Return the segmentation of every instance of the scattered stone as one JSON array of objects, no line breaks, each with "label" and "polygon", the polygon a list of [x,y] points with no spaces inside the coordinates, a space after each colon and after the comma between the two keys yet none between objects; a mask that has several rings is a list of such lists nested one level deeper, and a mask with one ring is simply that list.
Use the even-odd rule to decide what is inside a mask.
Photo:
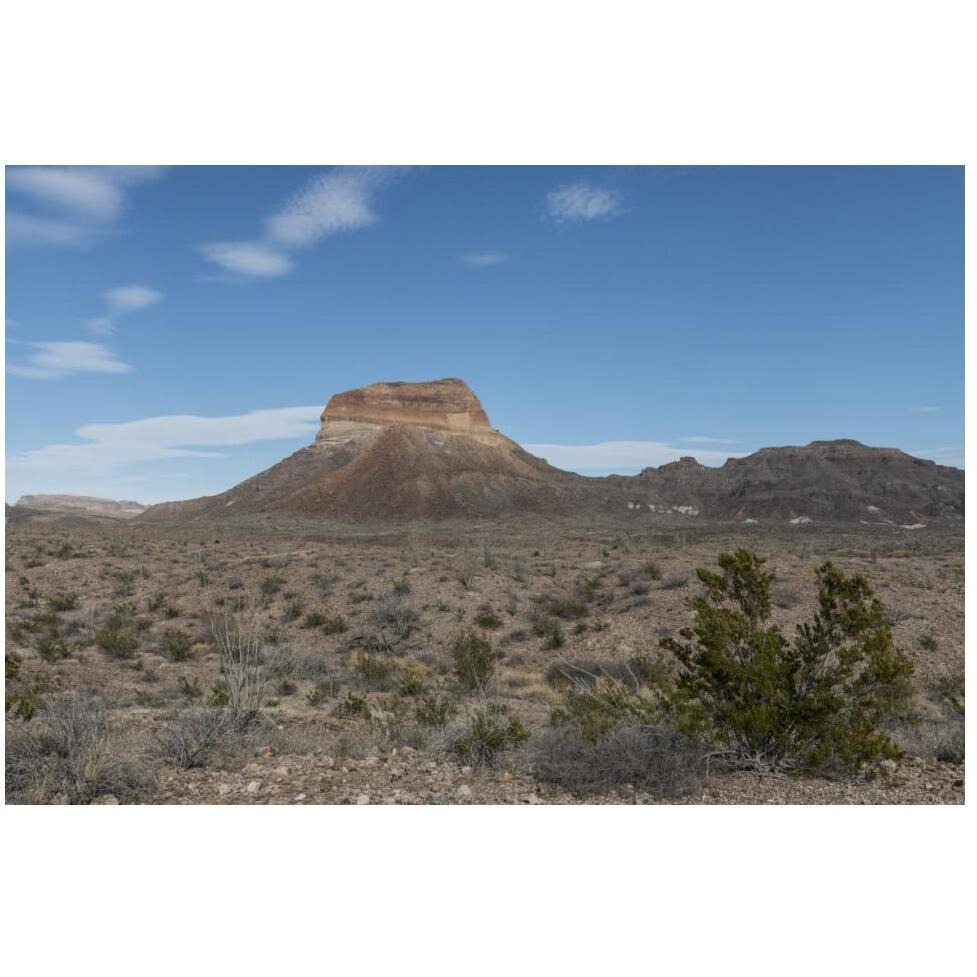
[{"label": "scattered stone", "polygon": [[472,796],[472,791],[470,787],[466,784],[462,784],[456,788],[455,794],[459,797],[466,798]]},{"label": "scattered stone", "polygon": [[247,784],[246,789],[247,794],[256,794],[259,790],[262,784],[257,780],[252,780]]},{"label": "scattered stone", "polygon": [[356,805],[369,805],[371,801],[370,795],[366,794],[361,794],[357,796],[356,801]]}]

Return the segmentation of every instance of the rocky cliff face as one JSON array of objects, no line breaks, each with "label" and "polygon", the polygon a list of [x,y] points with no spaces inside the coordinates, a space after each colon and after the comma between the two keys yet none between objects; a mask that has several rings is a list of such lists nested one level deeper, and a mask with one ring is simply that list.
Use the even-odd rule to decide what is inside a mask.
[{"label": "rocky cliff face", "polygon": [[462,379],[449,378],[441,380],[417,383],[382,382],[337,394],[330,399],[321,416],[322,427],[318,438],[329,440],[336,429],[346,425],[415,425],[437,430],[467,433],[491,432],[488,418],[478,398]]}]

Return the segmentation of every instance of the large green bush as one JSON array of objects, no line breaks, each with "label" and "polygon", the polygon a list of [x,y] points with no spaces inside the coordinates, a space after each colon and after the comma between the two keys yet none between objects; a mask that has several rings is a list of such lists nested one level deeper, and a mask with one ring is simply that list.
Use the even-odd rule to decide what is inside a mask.
[{"label": "large green bush", "polygon": [[720,753],[740,763],[762,769],[840,765],[855,773],[901,754],[885,729],[888,722],[908,715],[913,662],[894,646],[884,610],[863,575],[846,575],[829,562],[817,569],[818,603],[813,619],[800,625],[791,641],[770,621],[773,574],[764,569],[765,560],[744,548],[718,556],[718,572],[702,569],[696,571],[705,591],[694,600],[695,623],[681,632],[682,641],[667,636],[660,643],[676,657],[680,672],[665,696],[682,730],[719,748]]}]

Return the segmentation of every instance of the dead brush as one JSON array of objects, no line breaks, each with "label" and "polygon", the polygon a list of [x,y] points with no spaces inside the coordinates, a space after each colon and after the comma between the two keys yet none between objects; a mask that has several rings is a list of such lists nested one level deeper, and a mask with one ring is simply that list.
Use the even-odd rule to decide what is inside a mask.
[{"label": "dead brush", "polygon": [[230,715],[236,724],[245,725],[257,718],[264,702],[266,678],[260,633],[257,623],[240,615],[211,615],[210,623],[213,643],[218,652],[222,679],[222,691],[226,694],[227,706]]}]

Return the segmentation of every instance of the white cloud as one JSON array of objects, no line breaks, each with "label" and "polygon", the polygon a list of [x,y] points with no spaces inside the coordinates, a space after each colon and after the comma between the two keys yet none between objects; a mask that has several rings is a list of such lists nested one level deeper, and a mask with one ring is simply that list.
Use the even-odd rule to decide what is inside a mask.
[{"label": "white cloud", "polygon": [[82,341],[52,342],[24,343],[38,351],[31,355],[26,363],[7,365],[7,372],[15,376],[33,379],[54,379],[77,373],[92,373],[115,374],[129,372],[133,367],[118,359],[114,351],[100,344]]},{"label": "white cloud", "polygon": [[941,410],[942,408],[938,406],[919,406],[911,409],[912,412],[919,413],[928,413],[937,412]]},{"label": "white cloud", "polygon": [[339,168],[317,177],[293,196],[275,213],[265,219],[263,237],[253,240],[202,243],[198,248],[205,258],[236,276],[265,278],[283,275],[291,270],[290,252],[310,246],[328,236],[368,226],[380,220],[375,211],[375,198],[384,185],[398,172],[397,168]]},{"label": "white cloud", "polygon": [[681,441],[689,443],[716,444],[722,444],[733,445],[741,443],[740,441],[735,439],[719,438],[704,436],[688,436],[680,439]]},{"label": "white cloud", "polygon": [[[543,458],[556,467],[582,472],[607,472],[630,473],[648,466],[654,467],[677,460],[689,453],[689,449],[655,441],[608,441],[594,444],[576,445],[542,444],[527,444],[522,446],[529,452]],[[729,457],[740,457],[742,453],[737,453],[709,450],[699,450],[694,453],[697,460],[704,465],[722,465]]]},{"label": "white cloud", "polygon": [[618,214],[621,208],[621,197],[616,191],[600,188],[585,182],[577,182],[562,185],[554,189],[547,195],[546,203],[548,216],[557,223],[593,220],[612,217]]},{"label": "white cloud", "polygon": [[147,286],[135,284],[115,287],[103,293],[103,297],[111,310],[121,313],[139,310],[158,303],[162,298],[162,293]]},{"label": "white cloud", "polygon": [[198,249],[209,260],[219,265],[225,270],[238,275],[258,277],[276,277],[291,271],[292,263],[286,255],[269,247],[261,242],[216,242],[200,245]]},{"label": "white cloud", "polygon": [[6,214],[6,238],[9,245],[81,247],[89,242],[90,230],[85,225],[63,220],[43,218],[14,211]]},{"label": "white cloud", "polygon": [[7,191],[13,196],[24,199],[40,211],[27,213],[17,210],[9,214],[7,220],[7,240],[11,245],[59,246],[78,247],[85,246],[115,226],[124,213],[129,187],[158,178],[162,171],[160,167],[90,167],[29,166],[8,168],[6,175]]},{"label": "white cloud", "polygon": [[163,297],[162,293],[146,285],[130,284],[111,288],[101,294],[109,313],[81,320],[83,327],[95,335],[108,335],[114,333],[117,319],[121,316],[147,308],[160,302]]},{"label": "white cloud", "polygon": [[[55,444],[7,457],[7,497],[44,492],[60,492],[70,494],[99,494],[119,498],[118,483],[134,481],[152,482],[156,475],[139,467],[175,458],[208,459],[224,457],[222,451],[202,450],[224,446],[237,446],[261,441],[296,438],[311,439],[318,428],[321,405],[257,410],[241,415],[206,417],[191,415],[158,416],[120,423],[83,425],[75,433],[85,443]],[[160,472],[160,478],[174,478],[175,474]],[[165,498],[168,493],[152,493],[156,498]]]},{"label": "white cloud", "polygon": [[508,260],[508,256],[504,253],[493,251],[483,251],[481,252],[475,252],[462,255],[459,260],[464,264],[473,267],[485,267],[494,266],[503,263]]},{"label": "white cloud", "polygon": [[266,236],[269,240],[287,248],[297,248],[309,246],[325,236],[370,225],[378,220],[372,208],[372,198],[383,181],[383,171],[371,168],[362,169],[338,170],[319,177],[298,193],[278,212],[265,221]]}]

